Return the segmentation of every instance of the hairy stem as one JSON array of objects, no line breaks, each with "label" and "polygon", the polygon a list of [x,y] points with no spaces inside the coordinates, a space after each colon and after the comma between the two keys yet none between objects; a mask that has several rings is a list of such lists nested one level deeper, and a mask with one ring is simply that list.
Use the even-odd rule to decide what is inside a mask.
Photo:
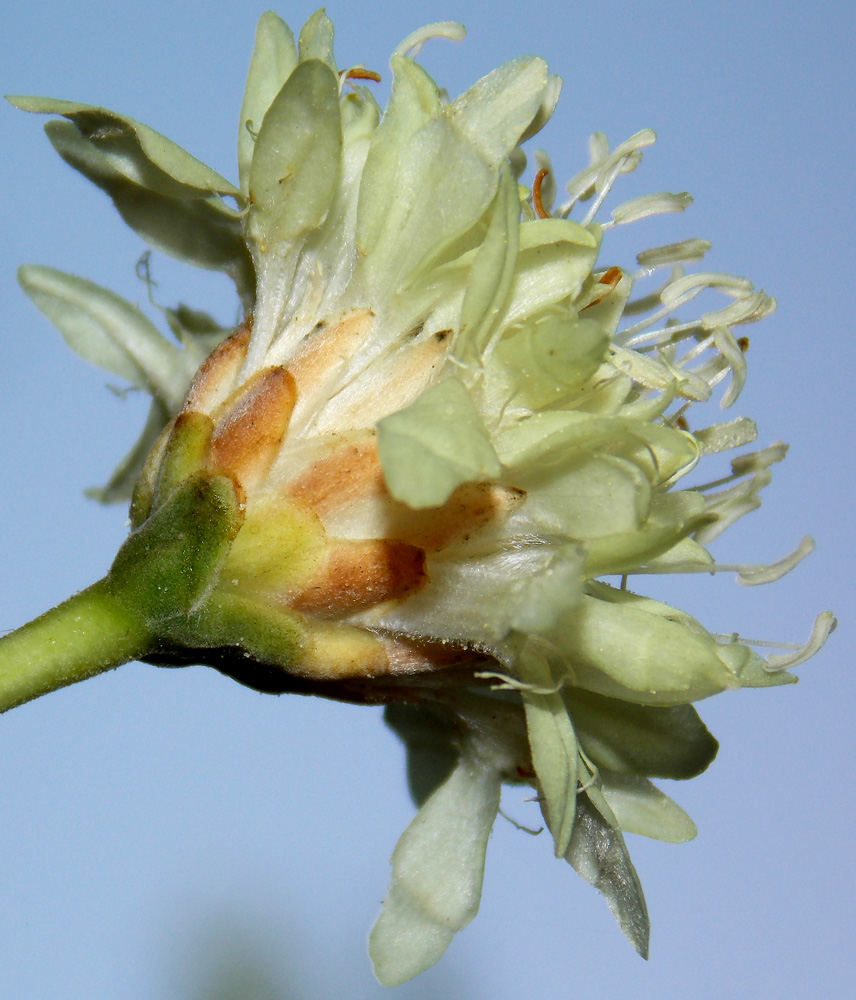
[{"label": "hairy stem", "polygon": [[58,688],[86,679],[144,655],[151,647],[153,636],[139,617],[129,612],[110,590],[106,581],[101,580],[34,620],[0,639],[0,713]]}]

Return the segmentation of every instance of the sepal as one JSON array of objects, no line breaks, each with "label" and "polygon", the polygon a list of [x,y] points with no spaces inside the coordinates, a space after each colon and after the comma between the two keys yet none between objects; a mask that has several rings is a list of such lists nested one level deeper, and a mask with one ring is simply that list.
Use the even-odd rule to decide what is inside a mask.
[{"label": "sepal", "polygon": [[217,583],[220,570],[243,520],[242,505],[232,480],[226,476],[197,475],[185,481],[132,533],[120,549],[107,577],[108,587],[127,608],[154,629],[173,619],[184,617],[202,603]]},{"label": "sepal", "polygon": [[[603,894],[621,929],[642,958],[648,958],[650,931],[650,923],[640,880],[631,860],[617,821],[600,793],[593,786],[590,791],[580,792],[573,836],[565,858],[580,875]],[[594,804],[598,797],[601,801],[599,809]],[[604,812],[611,818],[611,822],[605,817]]]},{"label": "sepal", "polygon": [[477,913],[480,901],[487,843],[499,807],[502,776],[491,756],[483,756],[471,740],[461,748],[460,757],[448,778],[427,799],[398,842],[392,857],[392,879],[382,910],[370,934],[369,950],[379,982],[389,986],[403,983],[439,960],[456,933],[465,927]]},{"label": "sepal", "polygon": [[233,279],[242,302],[249,309],[255,296],[255,277],[252,261],[243,238],[239,214],[216,196],[200,197],[179,191],[169,193],[146,186],[145,177],[133,178],[118,166],[113,158],[91,142],[71,121],[55,120],[46,123],[45,132],[62,159],[110,196],[122,219],[151,246],[191,265],[225,272]]},{"label": "sepal", "polygon": [[692,705],[658,706],[637,704],[596,694],[576,687],[564,687],[562,694],[585,752],[598,767],[633,776],[687,779],[697,776],[707,769],[718,751],[718,743],[708,730]]}]

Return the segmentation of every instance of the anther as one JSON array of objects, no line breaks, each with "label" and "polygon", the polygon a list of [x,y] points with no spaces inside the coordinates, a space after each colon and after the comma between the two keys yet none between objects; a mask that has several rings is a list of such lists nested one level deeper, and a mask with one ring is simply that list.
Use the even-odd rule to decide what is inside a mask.
[{"label": "anther", "polygon": [[549,172],[547,168],[541,168],[538,172],[534,180],[532,190],[532,195],[533,205],[536,217],[541,219],[550,217],[550,213],[544,208],[541,191],[543,182]]},{"label": "anther", "polygon": [[377,72],[361,67],[353,67],[340,73],[344,80],[356,79],[365,80],[371,80],[375,82],[381,82],[381,76]]},{"label": "anther", "polygon": [[605,290],[594,295],[594,297],[583,309],[589,308],[598,304],[608,297],[608,296],[619,283],[623,275],[621,268],[617,266],[610,266],[598,280],[597,284],[607,286]]}]

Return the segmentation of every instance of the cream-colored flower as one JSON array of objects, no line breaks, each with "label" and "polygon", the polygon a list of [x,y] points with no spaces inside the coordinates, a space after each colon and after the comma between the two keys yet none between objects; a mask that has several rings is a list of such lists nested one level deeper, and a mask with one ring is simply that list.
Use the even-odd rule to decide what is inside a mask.
[{"label": "cream-colored flower", "polygon": [[[261,18],[241,116],[236,187],[148,128],[103,109],[43,99],[14,99],[21,108],[61,114],[47,129],[61,155],[109,193],[125,219],[157,248],[233,276],[248,314],[227,339],[202,313],[169,313],[180,348],[167,341],[137,310],[89,282],[43,268],[22,268],[22,285],[77,350],[153,394],[152,415],[144,437],[105,491],[110,498],[135,480],[131,535],[106,581],[109,593],[145,623],[139,656],[155,663],[206,662],[262,690],[299,690],[388,705],[388,720],[408,746],[411,787],[421,810],[395,849],[392,884],[370,944],[380,981],[399,983],[434,962],[478,908],[485,850],[504,782],[534,784],[556,850],[603,893],[639,953],[647,954],[648,915],[622,830],[679,842],[695,835],[694,824],[649,778],[691,778],[710,764],[717,747],[691,703],[722,690],[792,681],[784,669],[815,650],[833,623],[823,615],[806,649],[767,662],[737,638],[714,636],[687,614],[627,589],[629,575],[718,570],[705,544],[756,505],[783,444],[736,458],[725,479],[685,481],[704,457],[753,442],[756,425],[746,417],[693,430],[695,408],[727,381],[720,404],[734,403],[745,378],[745,345],[733,328],[765,316],[775,302],[742,277],[684,268],[703,259],[710,245],[698,238],[642,252],[633,269],[601,262],[608,229],[656,213],[685,210],[688,194],[658,193],[619,204],[602,223],[603,204],[620,175],[635,168],[655,135],[646,129],[611,150],[602,134],[591,138],[591,163],[571,181],[561,205],[547,154],[536,152],[537,175],[527,188],[524,144],[550,119],[561,85],[539,58],[512,59],[450,102],[413,57],[427,37],[461,35],[458,25],[432,25],[408,38],[392,56],[393,92],[383,115],[361,80],[372,74],[336,68],[330,20],[320,11],[303,27],[298,44],[275,14]],[[772,580],[805,555],[808,543],[772,567],[738,567],[745,583]],[[723,300],[684,317],[684,308],[704,292]]]}]

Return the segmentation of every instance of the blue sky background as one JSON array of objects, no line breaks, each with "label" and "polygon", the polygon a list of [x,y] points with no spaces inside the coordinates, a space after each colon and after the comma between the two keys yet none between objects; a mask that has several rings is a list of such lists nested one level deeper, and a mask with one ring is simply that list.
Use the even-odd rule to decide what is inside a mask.
[{"label": "blue sky background", "polygon": [[[731,529],[715,548],[722,560],[772,561],[811,531],[819,548],[795,573],[767,588],[747,589],[726,578],[661,581],[655,592],[680,604],[715,630],[776,639],[805,639],[815,612],[831,607],[842,622],[823,654],[800,670],[800,686],[720,696],[700,708],[723,747],[707,775],[671,791],[699,823],[699,839],[682,847],[629,838],[653,919],[651,962],[638,960],[595,892],[552,856],[550,844],[499,821],[490,845],[482,911],[436,968],[392,994],[375,984],[364,948],[387,883],[389,854],[411,815],[400,749],[375,710],[255,694],[205,669],[169,671],[134,665],[17,709],[0,720],[0,996],[23,1000],[214,1000],[208,983],[234,960],[254,970],[259,991],[242,1000],[326,997],[579,997],[702,1000],[725,997],[838,998],[852,988],[854,875],[853,468],[853,140],[855,7],[849,2],[568,3],[378,2],[368,6],[331,2],[340,65],[363,62],[385,74],[389,52],[413,27],[453,17],[470,29],[465,43],[433,42],[422,60],[453,95],[508,57],[542,54],[566,82],[555,120],[536,142],[550,149],[559,177],[570,177],[586,161],[588,133],[604,129],[614,143],[649,125],[661,136],[615,201],[647,191],[690,189],[697,202],[686,214],[627,227],[614,258],[629,265],[636,250],[690,235],[711,239],[710,268],[746,275],[779,299],[779,311],[750,333],[750,383],[732,411],[758,420],[761,445],[782,438],[793,445],[760,510]],[[41,119],[0,106],[2,202],[2,393],[0,397],[0,629],[13,628],[104,574],[125,532],[125,512],[86,501],[81,490],[104,481],[141,424],[142,400],[114,398],[100,372],[77,360],[14,284],[16,264],[36,261],[79,273],[138,301],[146,296],[133,271],[143,245],[117,218],[109,200],[62,164],[41,132]],[[243,81],[260,7],[244,2],[19,3],[3,0],[2,91],[66,97],[113,107],[157,128],[226,175],[234,177],[234,145]],[[236,309],[227,280],[154,259],[157,294],[168,305],[181,298],[228,321]],[[296,30],[313,6],[292,2],[277,10]],[[536,821],[515,791],[504,802],[516,818]]]}]

